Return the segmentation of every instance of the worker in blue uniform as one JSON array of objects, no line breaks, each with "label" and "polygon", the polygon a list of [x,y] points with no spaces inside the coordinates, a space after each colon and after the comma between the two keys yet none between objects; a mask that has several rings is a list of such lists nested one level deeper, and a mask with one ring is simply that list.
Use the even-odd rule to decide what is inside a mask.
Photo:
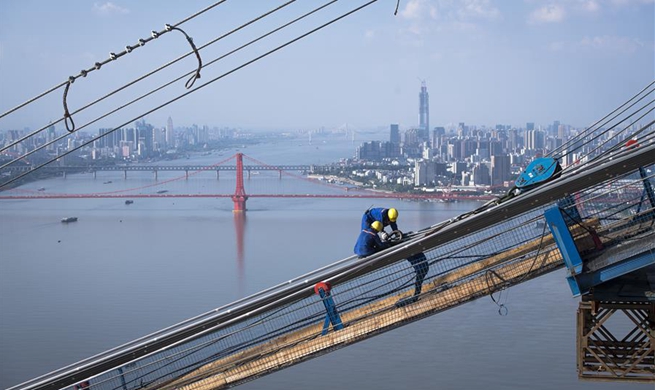
[{"label": "worker in blue uniform", "polygon": [[362,229],[355,245],[354,252],[356,254],[361,258],[365,257],[389,247],[390,243],[382,240],[378,234],[383,228],[382,222],[374,221],[371,224]]},{"label": "worker in blue uniform", "polygon": [[[361,226],[362,230],[370,226],[375,221],[379,221],[382,225],[382,232],[386,226],[390,226],[392,231],[399,231],[396,221],[397,221],[398,213],[397,209],[393,208],[370,208],[364,213],[362,217]],[[386,239],[387,233],[383,232],[383,239]]]}]

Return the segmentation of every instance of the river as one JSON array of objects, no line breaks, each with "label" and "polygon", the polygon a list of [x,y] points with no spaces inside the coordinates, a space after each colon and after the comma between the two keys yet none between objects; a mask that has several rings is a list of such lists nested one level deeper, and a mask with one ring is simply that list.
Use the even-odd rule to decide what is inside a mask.
[{"label": "river", "polygon": [[[0,388],[7,388],[225,304],[350,255],[358,233],[361,213],[372,205],[399,208],[399,226],[403,231],[416,230],[478,207],[479,202],[441,203],[354,199],[249,199],[244,228],[238,235],[230,198],[180,198],[172,199],[137,199],[129,206],[121,199],[0,200]],[[508,315],[500,316],[494,303],[487,297],[242,385],[241,389],[482,389],[652,389],[652,385],[578,381],[575,364],[575,316],[579,300],[571,297],[562,269],[510,289],[506,301]],[[102,172],[95,180],[89,173],[28,183],[22,189],[36,191],[40,186],[53,193],[95,193],[137,188],[143,194],[164,189],[170,193],[228,193],[234,190],[234,174],[205,172],[181,180],[179,172],[160,172],[156,183],[151,173],[143,173]],[[353,155],[355,146],[349,140],[315,139],[313,144],[298,140],[250,146],[240,151],[268,164],[326,164]],[[315,192],[316,184],[263,171],[245,182],[247,192]],[[170,163],[175,164],[213,164],[234,154],[235,149]],[[62,224],[61,217],[78,216],[78,222]],[[239,235],[243,240],[242,251],[237,243]]]}]

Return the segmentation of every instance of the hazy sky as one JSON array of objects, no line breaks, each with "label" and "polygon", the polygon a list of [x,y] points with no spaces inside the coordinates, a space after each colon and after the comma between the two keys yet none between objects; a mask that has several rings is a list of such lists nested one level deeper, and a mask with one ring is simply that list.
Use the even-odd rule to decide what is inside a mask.
[{"label": "hazy sky", "polygon": [[[614,109],[655,79],[655,0],[401,0],[398,15],[394,16],[396,0],[380,0],[356,13],[146,116],[148,122],[162,127],[170,115],[176,125],[240,126],[246,128],[334,128],[345,124],[362,129],[398,123],[404,128],[418,124],[418,96],[421,79],[426,81],[430,98],[430,126],[462,122],[477,125],[509,124],[523,126],[527,121],[546,126],[555,120],[584,128]],[[183,1],[1,0],[0,5],[0,109],[2,113],[43,92],[116,53],[170,24],[177,24],[215,1]],[[80,79],[70,86],[67,102],[71,112],[186,53],[191,49],[181,32],[171,31]],[[259,0],[229,0],[180,25],[199,47],[286,1]],[[363,0],[341,0],[310,18],[204,68],[193,89],[367,1]],[[204,64],[324,3],[317,0],[298,0],[272,15],[200,51]],[[193,55],[74,116],[77,127],[196,68],[198,62]],[[63,116],[63,87],[27,107],[0,119],[0,129],[36,129]],[[184,93],[186,78],[87,128],[116,127]]]}]

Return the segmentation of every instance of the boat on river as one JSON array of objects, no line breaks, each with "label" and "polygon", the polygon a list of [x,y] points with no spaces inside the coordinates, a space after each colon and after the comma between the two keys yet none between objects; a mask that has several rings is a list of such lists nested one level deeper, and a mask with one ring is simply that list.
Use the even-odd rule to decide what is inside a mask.
[{"label": "boat on river", "polygon": [[132,204],[135,202],[132,200],[125,200],[125,204],[128,205]]},{"label": "boat on river", "polygon": [[64,217],[66,218],[62,218],[61,222],[64,223],[76,222],[79,219],[76,217]]}]

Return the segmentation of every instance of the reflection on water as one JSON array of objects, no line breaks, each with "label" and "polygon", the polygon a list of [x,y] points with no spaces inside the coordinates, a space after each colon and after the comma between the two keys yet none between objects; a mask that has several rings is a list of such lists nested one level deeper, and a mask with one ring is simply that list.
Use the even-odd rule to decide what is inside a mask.
[{"label": "reflection on water", "polygon": [[246,212],[233,212],[234,222],[236,253],[238,276],[239,296],[245,296],[244,285],[245,281],[244,270],[244,242],[246,219]]}]

